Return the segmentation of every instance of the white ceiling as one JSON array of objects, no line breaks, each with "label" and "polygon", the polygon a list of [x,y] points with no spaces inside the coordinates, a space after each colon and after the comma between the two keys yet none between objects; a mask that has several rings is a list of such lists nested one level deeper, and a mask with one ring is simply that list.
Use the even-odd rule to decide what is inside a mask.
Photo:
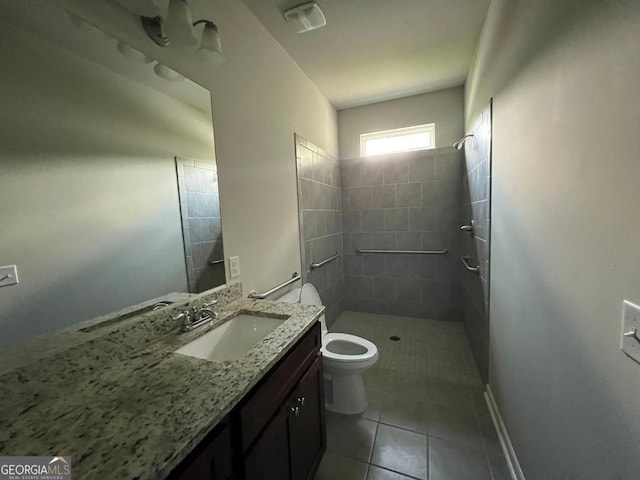
[{"label": "white ceiling", "polygon": [[326,17],[327,26],[300,35],[283,19],[282,11],[306,0],[242,0],[251,10],[337,109],[341,109],[462,85],[465,80],[478,36],[489,4],[489,0],[317,0]]}]

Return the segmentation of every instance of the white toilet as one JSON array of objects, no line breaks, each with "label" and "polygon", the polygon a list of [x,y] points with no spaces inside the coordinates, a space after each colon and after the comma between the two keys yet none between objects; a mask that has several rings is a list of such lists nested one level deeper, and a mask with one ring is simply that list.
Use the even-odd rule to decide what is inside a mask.
[{"label": "white toilet", "polygon": [[[364,412],[367,407],[367,403],[362,376],[363,372],[375,364],[378,358],[378,353],[376,345],[365,339],[357,336],[341,333],[329,333],[327,329],[324,314],[320,318],[322,331],[322,348],[325,383],[325,408],[330,411],[343,414],[358,414]],[[296,288],[277,300],[281,301],[311,305],[323,305],[319,295],[313,284],[307,283],[300,288]]]}]

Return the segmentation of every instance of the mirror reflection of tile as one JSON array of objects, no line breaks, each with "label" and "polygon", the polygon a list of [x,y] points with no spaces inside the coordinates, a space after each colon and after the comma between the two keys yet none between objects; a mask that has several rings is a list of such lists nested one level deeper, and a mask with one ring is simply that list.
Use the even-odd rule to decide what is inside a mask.
[{"label": "mirror reflection of tile", "polygon": [[215,287],[225,283],[224,258],[217,172],[215,163],[183,159],[176,157],[176,167],[178,183],[185,252],[185,260],[189,287],[189,291],[193,293],[201,292]]}]

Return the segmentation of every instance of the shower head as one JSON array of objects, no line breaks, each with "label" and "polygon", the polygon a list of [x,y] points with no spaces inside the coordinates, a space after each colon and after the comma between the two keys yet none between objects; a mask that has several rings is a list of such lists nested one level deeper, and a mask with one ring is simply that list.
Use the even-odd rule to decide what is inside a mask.
[{"label": "shower head", "polygon": [[453,144],[453,148],[454,146],[457,150],[461,150],[463,148],[464,144],[469,137],[474,137],[474,134],[467,134],[459,140]]}]

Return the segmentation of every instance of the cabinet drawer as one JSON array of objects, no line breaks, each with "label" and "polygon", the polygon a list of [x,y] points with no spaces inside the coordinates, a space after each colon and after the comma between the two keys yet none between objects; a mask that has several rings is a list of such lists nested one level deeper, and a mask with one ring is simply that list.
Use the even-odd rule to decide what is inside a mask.
[{"label": "cabinet drawer", "polygon": [[258,435],[281,405],[305,371],[317,355],[321,346],[321,333],[320,324],[316,323],[296,344],[290,351],[254,389],[247,397],[247,401],[241,406],[239,414],[241,426],[242,444],[245,451],[254,441]]}]

